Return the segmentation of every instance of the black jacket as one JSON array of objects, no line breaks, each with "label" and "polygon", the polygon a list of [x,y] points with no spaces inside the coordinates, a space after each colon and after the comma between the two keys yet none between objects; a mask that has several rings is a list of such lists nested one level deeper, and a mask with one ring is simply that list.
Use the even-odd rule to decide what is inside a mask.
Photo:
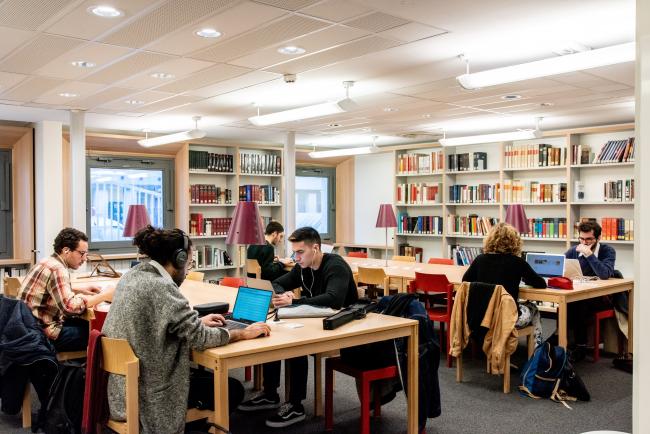
[{"label": "black jacket", "polygon": [[256,259],[261,267],[261,279],[272,281],[285,274],[284,265],[280,262],[275,261],[275,252],[274,248],[270,243],[266,242],[265,245],[249,245],[247,252],[247,259]]}]

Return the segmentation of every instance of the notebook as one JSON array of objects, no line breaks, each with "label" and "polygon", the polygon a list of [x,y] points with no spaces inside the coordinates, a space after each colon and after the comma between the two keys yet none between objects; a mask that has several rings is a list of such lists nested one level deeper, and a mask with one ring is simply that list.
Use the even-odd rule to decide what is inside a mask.
[{"label": "notebook", "polygon": [[536,273],[545,278],[562,276],[564,275],[565,257],[563,254],[527,253],[526,260]]},{"label": "notebook", "polygon": [[266,322],[268,312],[273,292],[269,290],[243,286],[239,287],[232,314],[232,319],[227,319],[225,328],[231,330],[245,328],[249,325],[258,322]]}]

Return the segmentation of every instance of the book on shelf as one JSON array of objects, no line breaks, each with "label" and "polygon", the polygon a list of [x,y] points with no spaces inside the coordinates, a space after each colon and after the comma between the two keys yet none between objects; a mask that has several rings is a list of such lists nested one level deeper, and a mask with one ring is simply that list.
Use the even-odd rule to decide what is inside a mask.
[{"label": "book on shelf", "polygon": [[[618,240],[623,241],[634,241],[634,228],[633,219],[628,219],[617,217],[602,217],[600,223],[602,229],[601,238],[602,241],[614,241]],[[574,238],[579,238],[579,227],[580,223],[589,221],[594,222],[599,221],[595,218],[587,217],[582,217],[579,221],[574,224]]]},{"label": "book on shelf", "polygon": [[402,235],[407,234],[423,234],[442,235],[443,231],[443,220],[441,216],[409,216],[408,213],[400,212],[397,216],[397,233]]},{"label": "book on shelf", "polygon": [[469,152],[465,153],[452,154],[448,155],[448,171],[464,171],[487,170],[487,161],[488,156],[486,152]]},{"label": "book on shelf", "polygon": [[633,162],[635,153],[635,137],[631,137],[627,139],[607,141],[601,148],[593,160],[593,164],[606,164],[610,163]]},{"label": "book on shelf", "polygon": [[271,185],[241,185],[239,188],[239,201],[247,201],[256,202],[259,204],[280,204],[280,189]]},{"label": "book on shelf", "polygon": [[451,236],[455,235],[474,236],[485,236],[493,226],[497,224],[498,218],[481,216],[474,214],[463,216],[451,214],[447,218],[447,233]]},{"label": "book on shelf", "polygon": [[402,154],[398,156],[397,163],[397,175],[406,175],[429,174],[440,172],[444,170],[444,151],[433,151],[426,153],[422,153]]},{"label": "book on shelf", "polygon": [[234,162],[233,155],[227,154],[218,154],[205,151],[189,150],[189,169],[201,171],[213,172],[234,173]]},{"label": "book on shelf", "polygon": [[593,160],[594,156],[591,151],[591,147],[588,145],[579,144],[577,145],[571,145],[571,165],[580,165],[589,164]]},{"label": "book on shelf", "polygon": [[240,173],[245,174],[274,175],[281,175],[281,155],[267,154],[245,153],[241,152],[240,155]]},{"label": "book on shelf", "polygon": [[197,245],[199,246],[194,246],[192,256],[195,266],[197,270],[212,268],[219,268],[233,265],[231,259],[226,250],[217,247],[212,245]]},{"label": "book on shelf", "polygon": [[606,202],[629,202],[634,201],[634,179],[620,179],[618,180],[613,180],[605,181],[603,185],[603,200]]},{"label": "book on shelf", "polygon": [[448,257],[454,260],[456,265],[462,265],[469,266],[477,256],[483,253],[483,249],[479,247],[473,247],[458,245],[449,245],[448,248]]},{"label": "book on shelf", "polygon": [[452,203],[497,203],[501,200],[500,189],[500,183],[494,184],[483,184],[471,185],[459,184],[449,186],[449,196],[448,201]]},{"label": "book on shelf", "polygon": [[190,204],[232,204],[232,190],[209,184],[194,184],[190,186]]},{"label": "book on shelf", "polygon": [[416,258],[416,262],[422,262],[423,252],[423,248],[419,247],[412,246],[408,244],[399,244],[398,249],[400,256],[411,256]]},{"label": "book on shelf", "polygon": [[566,164],[566,147],[555,147],[549,144],[531,144],[529,145],[509,145],[504,148],[505,166],[508,169],[561,166]]},{"label": "book on shelf", "polygon": [[505,179],[503,187],[504,202],[509,203],[562,203],[567,201],[567,183],[557,183],[551,184],[541,183],[537,181],[529,181],[513,180]]},{"label": "book on shelf", "polygon": [[190,236],[214,236],[227,235],[232,219],[229,217],[204,217],[202,213],[190,213],[190,220],[189,224],[190,232]]},{"label": "book on shelf", "polygon": [[534,238],[567,238],[567,222],[566,218],[556,217],[557,218],[549,217],[543,218],[528,218],[529,226],[529,232],[521,235]]},{"label": "book on shelf", "polygon": [[442,183],[406,183],[397,185],[396,198],[398,204],[434,204],[442,202]]}]

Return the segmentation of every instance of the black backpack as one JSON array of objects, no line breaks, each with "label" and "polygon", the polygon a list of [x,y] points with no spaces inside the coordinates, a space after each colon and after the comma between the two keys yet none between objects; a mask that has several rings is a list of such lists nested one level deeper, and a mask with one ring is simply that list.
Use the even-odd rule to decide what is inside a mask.
[{"label": "black backpack", "polygon": [[51,388],[47,403],[40,427],[46,434],[80,434],[83,411],[85,380],[85,363],[81,364],[72,362],[67,362],[59,365],[59,372]]}]

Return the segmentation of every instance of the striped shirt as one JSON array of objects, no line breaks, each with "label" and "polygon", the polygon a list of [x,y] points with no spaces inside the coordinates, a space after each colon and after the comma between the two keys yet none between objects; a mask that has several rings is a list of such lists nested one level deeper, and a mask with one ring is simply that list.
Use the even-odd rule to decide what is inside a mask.
[{"label": "striped shirt", "polygon": [[56,257],[59,256],[55,254],[43,259],[32,267],[23,281],[18,297],[27,304],[32,313],[43,325],[45,334],[51,339],[56,340],[62,328],[65,316],[80,315],[86,311],[86,300],[81,296],[75,294],[72,290],[70,280],[70,274],[66,266]]}]

